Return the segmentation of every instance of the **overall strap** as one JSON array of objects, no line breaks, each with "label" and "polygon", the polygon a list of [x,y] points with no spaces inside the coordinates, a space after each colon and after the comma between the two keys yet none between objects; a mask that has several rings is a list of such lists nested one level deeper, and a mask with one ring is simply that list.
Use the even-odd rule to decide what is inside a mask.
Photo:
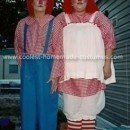
[{"label": "overall strap", "polygon": [[27,40],[27,34],[28,26],[25,22],[24,29],[24,47],[23,48],[25,54],[27,52],[26,48]]},{"label": "overall strap", "polygon": [[97,11],[93,13],[89,21],[91,23],[93,23],[95,19],[97,12]]},{"label": "overall strap", "polygon": [[46,54],[47,52],[47,51],[49,44],[50,39],[53,26],[53,18],[49,23],[47,32],[46,37],[44,49],[43,53]]},{"label": "overall strap", "polygon": [[71,21],[68,15],[69,14],[64,13],[64,15],[67,25],[71,23]]}]

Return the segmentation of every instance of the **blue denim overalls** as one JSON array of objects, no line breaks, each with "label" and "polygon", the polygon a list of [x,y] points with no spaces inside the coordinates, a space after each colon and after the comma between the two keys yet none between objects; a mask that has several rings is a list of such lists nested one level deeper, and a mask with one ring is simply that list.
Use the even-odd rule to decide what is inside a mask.
[{"label": "blue denim overalls", "polygon": [[[24,53],[21,65],[21,95],[20,93],[21,99],[21,117],[22,123],[21,125],[22,129],[20,130],[56,130],[57,120],[58,100],[58,96],[57,92],[53,94],[51,94],[51,85],[50,81],[48,84],[47,81],[49,80],[53,61],[53,58],[49,59],[45,58],[41,58],[43,55],[39,55],[38,57],[32,58],[28,58],[29,55],[26,52],[26,44],[27,36],[26,38],[28,27],[27,23],[26,25],[25,23],[24,32]],[[52,20],[49,22],[48,29],[46,36],[46,40],[44,50],[43,52],[44,56],[47,54],[47,51],[51,33],[53,25],[53,20]],[[39,59],[37,58],[40,57]]]}]

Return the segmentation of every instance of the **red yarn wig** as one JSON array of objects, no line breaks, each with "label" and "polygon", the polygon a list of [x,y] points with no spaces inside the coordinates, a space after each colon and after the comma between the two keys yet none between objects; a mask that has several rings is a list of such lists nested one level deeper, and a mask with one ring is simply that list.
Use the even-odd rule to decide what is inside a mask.
[{"label": "red yarn wig", "polygon": [[[33,2],[33,0],[26,0],[27,5],[27,9],[30,16],[34,17],[34,9],[32,4]],[[47,4],[45,14],[51,14],[53,9],[54,4],[54,0],[47,0]]]},{"label": "red yarn wig", "polygon": [[[95,11],[99,11],[98,7],[97,7],[95,2],[93,1],[95,0],[87,0],[87,4],[86,11],[88,13],[94,13]],[[72,13],[73,11],[72,2],[71,1],[73,0],[64,0],[63,7],[63,11],[66,13]]]}]

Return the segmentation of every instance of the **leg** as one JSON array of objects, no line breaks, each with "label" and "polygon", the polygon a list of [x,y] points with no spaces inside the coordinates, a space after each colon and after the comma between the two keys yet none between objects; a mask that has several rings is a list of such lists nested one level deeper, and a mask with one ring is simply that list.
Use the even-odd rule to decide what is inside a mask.
[{"label": "leg", "polygon": [[31,72],[30,66],[24,66],[21,71],[21,90],[20,94],[21,110],[21,114],[22,126],[21,124],[22,129],[20,130],[35,130],[36,124],[36,101],[35,88],[33,80],[34,82],[34,80],[32,76],[33,74]]},{"label": "leg", "polygon": [[43,82],[41,87],[40,86],[40,85],[36,87],[38,87],[37,96],[37,101],[38,103],[37,108],[38,116],[39,130],[56,130],[57,122],[57,118],[58,102],[58,95],[57,93],[53,94],[50,93],[50,89],[48,85],[43,85],[44,84]]},{"label": "leg", "polygon": [[94,95],[86,97],[84,97],[82,104],[82,111],[84,116],[83,117],[82,126],[82,130],[87,130],[85,129],[90,130],[95,130],[95,122],[97,114],[99,114],[104,107],[105,105],[105,98],[104,91],[101,91]]},{"label": "leg", "polygon": [[82,121],[72,121],[68,120],[67,123],[68,127],[67,125],[67,130],[81,130],[82,128]]},{"label": "leg", "polygon": [[47,126],[48,130],[56,130],[57,124],[57,120],[58,106],[58,94],[56,93],[52,94],[49,93],[48,97],[49,96],[48,100],[49,100],[47,105],[48,105],[47,109],[48,108],[47,112],[48,110],[47,120],[48,128]]},{"label": "leg", "polygon": [[50,81],[48,84],[47,82],[50,76],[50,71],[48,67],[48,64],[49,60],[47,63],[44,61],[41,60],[37,61],[38,65],[37,63],[37,68],[39,68],[39,70],[36,70],[36,73],[37,77],[36,75],[37,83],[36,81],[37,90],[36,88],[37,98],[37,104],[38,120],[39,130],[56,130],[57,123],[57,119],[58,103],[58,95],[57,93],[51,94],[51,85]]},{"label": "leg", "polygon": [[82,130],[95,130],[95,120],[82,120]]},{"label": "leg", "polygon": [[82,97],[79,97],[66,94],[63,94],[64,104],[64,112],[68,120],[68,125],[67,130],[81,130],[82,128],[82,118],[81,109],[82,101]]},{"label": "leg", "polygon": [[88,117],[88,121],[90,119],[95,119],[97,114],[98,114],[102,111],[105,106],[105,95],[103,90],[99,92],[94,95],[86,97],[83,98],[82,106],[82,110],[84,117],[83,119],[87,119]]}]

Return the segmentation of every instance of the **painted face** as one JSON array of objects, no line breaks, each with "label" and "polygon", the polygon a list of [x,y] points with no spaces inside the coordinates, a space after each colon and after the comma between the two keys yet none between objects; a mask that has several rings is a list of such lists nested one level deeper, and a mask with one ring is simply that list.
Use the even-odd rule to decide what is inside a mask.
[{"label": "painted face", "polygon": [[33,7],[34,5],[34,10],[39,11],[45,11],[46,7],[47,0],[34,0]]},{"label": "painted face", "polygon": [[77,12],[81,12],[85,11],[87,4],[87,0],[72,0],[72,5],[75,11]]},{"label": "painted face", "polygon": [[86,3],[88,1],[86,0],[72,0],[73,3]]}]

